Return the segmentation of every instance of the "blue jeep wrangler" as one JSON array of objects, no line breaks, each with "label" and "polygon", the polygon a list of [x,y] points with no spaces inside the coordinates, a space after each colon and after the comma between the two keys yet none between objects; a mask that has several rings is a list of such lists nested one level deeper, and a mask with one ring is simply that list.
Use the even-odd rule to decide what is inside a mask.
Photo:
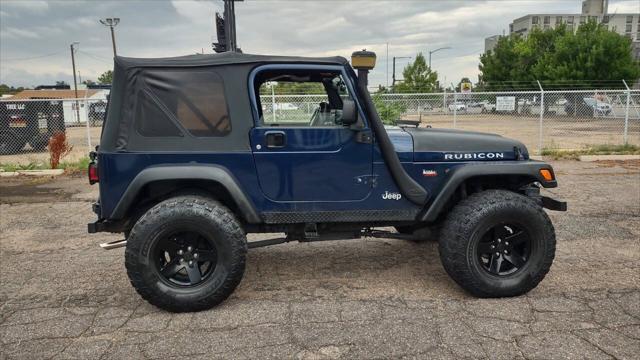
[{"label": "blue jeep wrangler", "polygon": [[[99,219],[88,225],[89,232],[123,232],[126,239],[101,245],[107,249],[126,246],[125,263],[130,282],[144,299],[161,308],[175,312],[204,310],[221,302],[231,294],[243,277],[247,248],[290,242],[359,238],[365,236],[420,240],[437,237],[442,264],[453,280],[476,297],[500,297],[522,295],[538,285],[551,266],[555,251],[555,230],[543,208],[566,211],[566,204],[541,195],[539,189],[558,186],[551,165],[531,160],[523,143],[495,135],[452,130],[410,127],[384,128],[366,87],[367,74],[376,61],[371,52],[354,52],[353,67],[342,57],[310,58],[228,53],[155,59],[116,58],[113,86],[99,147],[91,154],[90,183],[99,183],[100,199],[92,206]],[[321,90],[323,101],[302,107],[291,104],[272,104],[270,87],[286,82]],[[285,233],[284,237],[247,243],[246,233]]]}]

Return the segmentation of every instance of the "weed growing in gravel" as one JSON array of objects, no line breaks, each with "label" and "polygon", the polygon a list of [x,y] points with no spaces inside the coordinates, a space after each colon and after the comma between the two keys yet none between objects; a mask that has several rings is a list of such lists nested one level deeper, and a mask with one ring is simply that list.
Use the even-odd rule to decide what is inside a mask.
[{"label": "weed growing in gravel", "polygon": [[548,156],[554,159],[578,160],[581,155],[636,155],[640,154],[640,147],[635,145],[629,144],[619,145],[604,144],[600,145],[595,145],[589,146],[583,149],[575,150],[563,150],[555,148],[545,148],[541,151],[543,156]]}]

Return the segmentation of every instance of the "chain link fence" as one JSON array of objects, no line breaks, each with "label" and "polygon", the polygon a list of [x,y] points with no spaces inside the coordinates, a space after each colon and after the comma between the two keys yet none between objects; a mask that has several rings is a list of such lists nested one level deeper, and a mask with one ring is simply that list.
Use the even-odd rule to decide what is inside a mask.
[{"label": "chain link fence", "polygon": [[[613,145],[626,144],[640,145],[640,90],[597,90],[541,91],[496,92],[400,94],[379,94],[379,100],[398,109],[402,120],[416,122],[422,127],[453,128],[499,134],[520,140],[527,146],[532,154],[538,154],[544,149],[581,149],[588,146],[608,144]],[[56,132],[63,131],[74,150],[63,160],[74,161],[82,159],[98,144],[103,120],[106,113],[106,101],[102,99],[42,99],[14,100],[0,100],[0,164],[15,164],[48,163],[47,145],[49,138]],[[327,102],[327,95],[261,95],[261,104],[265,123],[307,123],[321,102]]]}]

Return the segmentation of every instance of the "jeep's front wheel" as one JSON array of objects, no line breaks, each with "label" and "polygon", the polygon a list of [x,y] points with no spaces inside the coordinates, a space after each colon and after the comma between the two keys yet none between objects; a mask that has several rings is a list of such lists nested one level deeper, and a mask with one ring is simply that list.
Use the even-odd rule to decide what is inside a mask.
[{"label": "jeep's front wheel", "polygon": [[200,196],[179,196],[164,201],[151,208],[136,223],[128,236],[125,254],[125,263],[130,281],[139,294],[148,302],[163,309],[174,312],[198,311],[208,309],[220,303],[230,295],[240,282],[244,272],[247,247],[245,235],[236,217],[225,207],[216,201]]},{"label": "jeep's front wheel", "polygon": [[530,198],[513,192],[501,190],[491,190],[474,194],[459,203],[448,215],[442,229],[439,245],[440,256],[445,269],[455,282],[472,294],[479,297],[504,297],[521,295],[536,287],[548,272],[554,258],[556,241],[553,225],[544,210]]}]

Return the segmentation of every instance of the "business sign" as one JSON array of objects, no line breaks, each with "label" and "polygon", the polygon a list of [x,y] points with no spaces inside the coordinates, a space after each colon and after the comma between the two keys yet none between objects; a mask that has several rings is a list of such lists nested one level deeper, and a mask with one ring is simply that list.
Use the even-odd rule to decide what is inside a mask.
[{"label": "business sign", "polygon": [[515,111],[515,96],[503,96],[501,97],[496,97],[496,111]]},{"label": "business sign", "polygon": [[462,93],[471,93],[472,89],[472,84],[469,82],[463,82],[460,87]]}]

